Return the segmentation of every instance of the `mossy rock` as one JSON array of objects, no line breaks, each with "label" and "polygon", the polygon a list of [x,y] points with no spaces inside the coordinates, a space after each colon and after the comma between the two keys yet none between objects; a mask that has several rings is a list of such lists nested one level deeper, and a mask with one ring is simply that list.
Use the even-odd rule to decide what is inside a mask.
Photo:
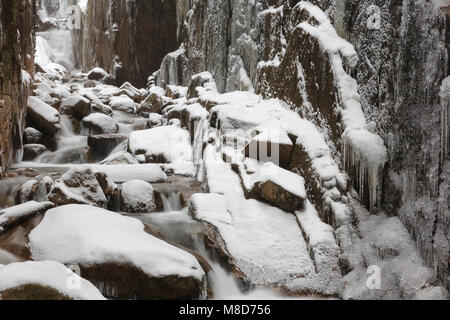
[{"label": "mossy rock", "polygon": [[74,300],[66,295],[53,288],[47,286],[43,286],[38,284],[28,284],[8,289],[4,291],[0,292],[0,300]]}]

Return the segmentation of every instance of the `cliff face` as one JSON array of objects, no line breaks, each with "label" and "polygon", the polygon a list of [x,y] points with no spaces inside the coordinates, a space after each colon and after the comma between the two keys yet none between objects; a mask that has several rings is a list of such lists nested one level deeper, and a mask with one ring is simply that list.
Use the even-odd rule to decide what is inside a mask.
[{"label": "cliff face", "polygon": [[[98,65],[114,75],[118,84],[128,81],[137,86],[141,87],[145,86],[148,76],[159,68],[160,63],[164,56],[178,47],[177,32],[178,27],[177,20],[177,0],[168,1],[158,0],[118,0],[114,1],[106,0],[89,0],[82,16],[82,29],[74,31],[74,44],[76,60],[79,66],[86,71]],[[179,16],[183,15],[183,6],[178,4]]]},{"label": "cliff face", "polygon": [[34,70],[34,40],[33,35],[35,6],[34,1],[30,0],[12,1],[2,0],[0,3],[0,151],[1,155],[0,157],[1,171],[14,161],[21,161],[22,155],[22,138],[25,122],[27,99],[31,84],[31,80]]},{"label": "cliff face", "polygon": [[383,206],[389,214],[398,215],[412,234],[423,257],[435,270],[448,289],[450,228],[449,203],[447,186],[449,182],[444,177],[448,175],[448,167],[445,163],[450,158],[446,146],[447,137],[448,119],[439,98],[442,83],[447,74],[448,55],[445,43],[447,17],[439,7],[439,1],[365,1],[347,0],[344,8],[345,18],[342,34],[353,43],[360,57],[356,75],[366,116],[377,124],[377,130],[381,135],[389,149],[389,158],[384,177]]},{"label": "cliff face", "polygon": [[[236,90],[254,90],[266,97],[278,97],[318,126],[327,138],[336,160],[348,173],[363,202],[373,210],[382,208],[390,215],[398,215],[410,231],[423,257],[434,270],[443,284],[449,288],[449,250],[448,149],[448,87],[444,86],[440,97],[441,85],[447,74],[448,57],[446,43],[447,19],[440,1],[383,0],[309,1],[324,10],[333,22],[336,32],[355,47],[357,58],[342,42],[327,51],[325,42],[314,36],[315,26],[326,27],[317,16],[305,14],[300,1],[284,0],[232,0],[222,1],[198,0],[193,3],[183,30],[183,45],[176,51],[166,56],[155,78],[157,85],[164,86],[171,84],[187,86],[192,75],[204,71],[211,71],[220,92]],[[377,147],[378,139],[367,140],[366,148],[357,142],[358,134],[348,134],[349,123],[345,111],[354,107],[357,102],[364,112],[366,123],[359,128],[368,138],[372,132],[380,135],[388,149],[386,158],[370,150]],[[351,90],[357,81],[358,91]]]}]

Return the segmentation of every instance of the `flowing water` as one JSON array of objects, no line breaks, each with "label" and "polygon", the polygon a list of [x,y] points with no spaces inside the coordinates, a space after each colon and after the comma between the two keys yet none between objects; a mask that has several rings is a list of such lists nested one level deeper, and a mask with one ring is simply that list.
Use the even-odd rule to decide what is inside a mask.
[{"label": "flowing water", "polygon": [[234,277],[233,273],[228,271],[225,266],[221,264],[214,250],[208,249],[205,244],[205,226],[200,222],[195,220],[189,215],[188,208],[182,208],[179,210],[172,210],[175,208],[180,208],[182,201],[180,192],[173,192],[165,197],[164,212],[149,214],[131,214],[129,215],[140,220],[154,231],[161,235],[166,240],[197,252],[205,258],[211,267],[211,269],[208,273],[208,282],[213,292],[213,299],[225,300],[230,299],[244,300],[247,299],[286,299],[274,289],[262,288],[253,288],[247,291],[244,285]]}]

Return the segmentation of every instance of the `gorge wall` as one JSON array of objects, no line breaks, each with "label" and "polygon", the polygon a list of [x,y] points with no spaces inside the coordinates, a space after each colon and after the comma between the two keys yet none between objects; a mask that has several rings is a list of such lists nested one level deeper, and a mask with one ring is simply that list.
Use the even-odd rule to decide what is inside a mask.
[{"label": "gorge wall", "polygon": [[159,68],[160,63],[165,55],[178,47],[177,33],[179,29],[178,15],[180,20],[183,15],[183,1],[189,4],[189,0],[178,1],[174,0],[120,0],[116,1],[104,0],[89,1],[83,9],[81,30],[74,30],[74,38],[75,57],[79,67],[86,71],[94,67],[102,67],[115,77],[118,85],[128,81],[139,87],[145,87],[148,76]]},{"label": "gorge wall", "polygon": [[25,122],[27,99],[31,85],[31,80],[34,73],[34,14],[36,10],[34,0],[28,0],[12,1],[6,0],[0,1],[0,172],[14,161],[21,161],[22,155],[22,138]]},{"label": "gorge wall", "polygon": [[[345,0],[308,1],[317,5],[329,15],[338,34],[353,45],[358,56],[347,54],[345,45],[330,43],[329,51],[311,35],[315,26],[326,27],[318,17],[307,16],[301,8],[301,1],[289,0],[230,0],[224,1],[198,0],[193,3],[183,28],[181,47],[164,58],[161,68],[154,76],[155,83],[163,87],[169,84],[187,86],[192,75],[204,71],[211,71],[219,91],[254,90],[266,97],[278,97],[317,125],[325,135],[337,161],[346,169],[362,199],[373,210],[384,209],[388,215],[398,215],[410,231],[423,257],[434,270],[442,283],[449,289],[449,264],[450,222],[449,209],[448,87],[442,84],[447,75],[448,57],[446,1],[404,0],[375,1]],[[380,135],[388,149],[387,159],[374,159],[345,141],[343,134],[346,125],[342,110],[347,102],[360,103],[367,120],[364,130]],[[344,88],[353,79],[357,80],[358,92],[349,98]],[[343,70],[336,70],[335,59],[342,59]]]}]

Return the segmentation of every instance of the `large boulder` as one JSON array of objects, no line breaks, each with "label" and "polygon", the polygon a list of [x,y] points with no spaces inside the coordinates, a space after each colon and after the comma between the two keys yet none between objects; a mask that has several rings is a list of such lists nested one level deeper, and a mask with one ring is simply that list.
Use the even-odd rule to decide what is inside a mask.
[{"label": "large boulder", "polygon": [[102,135],[88,136],[89,158],[93,161],[99,161],[103,160],[107,156],[121,143],[127,140],[129,138],[125,135],[115,134],[104,134]]},{"label": "large boulder", "polygon": [[39,99],[35,97],[29,97],[28,99],[27,120],[27,124],[50,136],[55,136],[60,130],[60,116],[57,110]]},{"label": "large boulder", "polygon": [[65,173],[60,179],[56,180],[48,196],[49,201],[53,202],[56,206],[60,206],[70,204],[86,204],[103,208],[107,208],[107,199],[95,175],[95,174],[89,166],[81,166],[83,167],[74,168]]},{"label": "large boulder", "polygon": [[[105,299],[94,285],[88,281],[80,277],[70,269],[57,262],[48,261],[42,262],[30,261],[26,262],[13,263],[5,266],[0,266],[0,300],[103,300]],[[70,282],[73,286],[68,285]]]},{"label": "large boulder", "polygon": [[134,180],[126,182],[122,185],[121,194],[121,207],[122,211],[130,213],[149,213],[156,210],[156,206],[155,201],[154,190],[151,184],[144,181],[138,180]]},{"label": "large boulder", "polygon": [[82,277],[90,281],[102,290],[103,295],[113,298],[122,299],[198,299],[204,296],[205,274],[200,265],[194,256],[159,239],[145,232],[144,224],[136,219],[123,216],[119,214],[90,206],[76,205],[70,205],[48,211],[43,220],[29,235],[29,245],[32,251],[34,260],[41,261],[51,260],[66,264],[74,264],[79,266]]},{"label": "large boulder", "polygon": [[82,96],[77,94],[70,97],[62,101],[59,109],[62,114],[66,114],[80,121],[91,113],[91,104],[90,100]]},{"label": "large boulder", "polygon": [[116,133],[118,130],[118,124],[114,121],[112,117],[109,116],[102,113],[93,113],[83,119],[81,123],[81,133],[87,136],[94,135],[98,135]]}]

